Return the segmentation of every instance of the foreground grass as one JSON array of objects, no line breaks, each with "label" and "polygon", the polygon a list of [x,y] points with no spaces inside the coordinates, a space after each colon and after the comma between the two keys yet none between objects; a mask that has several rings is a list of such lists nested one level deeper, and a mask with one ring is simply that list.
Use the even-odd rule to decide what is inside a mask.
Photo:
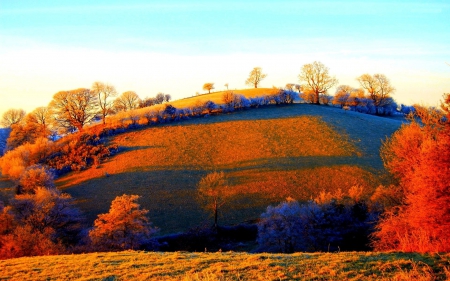
[{"label": "foreground grass", "polygon": [[167,253],[141,252],[128,251],[115,253],[98,253],[75,255],[20,258],[0,261],[0,280],[449,280],[450,254],[436,255],[405,253],[359,253],[353,252],[331,253],[298,253],[289,255],[283,254],[250,254],[230,252],[226,253],[189,253],[185,252]]}]

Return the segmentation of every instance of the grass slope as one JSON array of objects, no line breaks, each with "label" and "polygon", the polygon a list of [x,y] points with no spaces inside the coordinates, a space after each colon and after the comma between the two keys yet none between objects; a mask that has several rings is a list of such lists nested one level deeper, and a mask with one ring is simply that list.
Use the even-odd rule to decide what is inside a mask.
[{"label": "grass slope", "polygon": [[356,253],[352,252],[332,253],[298,253],[289,255],[277,254],[250,254],[229,252],[225,253],[192,253],[180,252],[172,253],[138,252],[128,251],[115,253],[100,253],[60,256],[28,257],[0,261],[0,280],[181,280],[337,280],[449,280],[450,255],[429,255],[397,253]]},{"label": "grass slope", "polygon": [[[182,231],[210,222],[209,214],[203,210],[196,199],[196,185],[205,174],[214,170],[224,170],[229,177],[232,186],[239,195],[238,199],[224,207],[220,223],[231,224],[258,218],[268,205],[277,203],[289,196],[299,200],[308,200],[323,190],[333,191],[340,187],[344,192],[351,186],[357,184],[365,186],[368,193],[381,182],[377,175],[382,166],[379,151],[381,140],[393,133],[401,125],[400,121],[344,111],[335,108],[302,104],[295,104],[291,106],[273,106],[205,118],[192,119],[187,121],[132,131],[113,137],[110,141],[121,146],[121,152],[97,168],[70,174],[58,180],[57,185],[78,200],[90,223],[96,218],[97,214],[107,212],[111,201],[118,195],[125,193],[142,195],[141,205],[150,211],[149,216],[152,222],[161,229],[160,235]],[[105,178],[105,172],[111,176]]]}]

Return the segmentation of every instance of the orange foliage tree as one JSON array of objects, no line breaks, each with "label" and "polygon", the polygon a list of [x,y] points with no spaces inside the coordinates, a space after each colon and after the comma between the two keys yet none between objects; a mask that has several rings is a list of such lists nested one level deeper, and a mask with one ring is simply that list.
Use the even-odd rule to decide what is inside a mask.
[{"label": "orange foliage tree", "polygon": [[405,125],[383,144],[381,154],[387,168],[397,180],[403,194],[403,200],[402,204],[388,211],[378,226],[378,231],[375,235],[375,245],[378,250],[395,250],[429,252],[450,250],[450,172],[450,122],[450,114],[448,110],[450,103],[450,96],[446,94],[442,106],[443,112],[432,108],[416,107],[416,116],[420,121],[412,120],[411,124]]},{"label": "orange foliage tree", "polygon": [[113,250],[136,249],[150,241],[150,236],[158,230],[152,227],[147,217],[148,210],[144,209],[140,209],[140,205],[136,201],[141,197],[137,195],[124,195],[115,198],[112,202],[109,212],[105,214],[100,214],[94,223],[94,228],[88,233],[94,246],[101,250]]}]

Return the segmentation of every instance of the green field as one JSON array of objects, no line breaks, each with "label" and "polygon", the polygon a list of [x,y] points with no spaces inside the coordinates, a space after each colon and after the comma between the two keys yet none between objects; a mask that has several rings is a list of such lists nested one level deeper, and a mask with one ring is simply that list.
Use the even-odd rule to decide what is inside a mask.
[{"label": "green field", "polygon": [[450,255],[402,253],[351,252],[331,253],[259,254],[253,254],[229,252],[225,253],[195,253],[179,252],[173,253],[141,252],[125,251],[127,252],[94,253],[88,254],[33,257],[28,257],[6,260],[0,260],[0,280],[135,280],[215,280],[361,280],[395,280],[399,281],[420,280],[450,280]]}]

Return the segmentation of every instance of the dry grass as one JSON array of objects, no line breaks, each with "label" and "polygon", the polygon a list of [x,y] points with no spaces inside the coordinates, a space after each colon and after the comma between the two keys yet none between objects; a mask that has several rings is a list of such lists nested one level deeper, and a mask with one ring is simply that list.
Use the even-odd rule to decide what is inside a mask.
[{"label": "dry grass", "polygon": [[128,251],[115,253],[97,253],[77,255],[23,258],[0,261],[0,280],[184,280],[188,281],[195,280],[383,280],[446,280],[450,255],[428,255],[393,253],[357,253],[353,252],[331,253],[298,253],[289,255],[277,254],[215,253],[188,253],[184,252],[168,253],[136,252]]}]

